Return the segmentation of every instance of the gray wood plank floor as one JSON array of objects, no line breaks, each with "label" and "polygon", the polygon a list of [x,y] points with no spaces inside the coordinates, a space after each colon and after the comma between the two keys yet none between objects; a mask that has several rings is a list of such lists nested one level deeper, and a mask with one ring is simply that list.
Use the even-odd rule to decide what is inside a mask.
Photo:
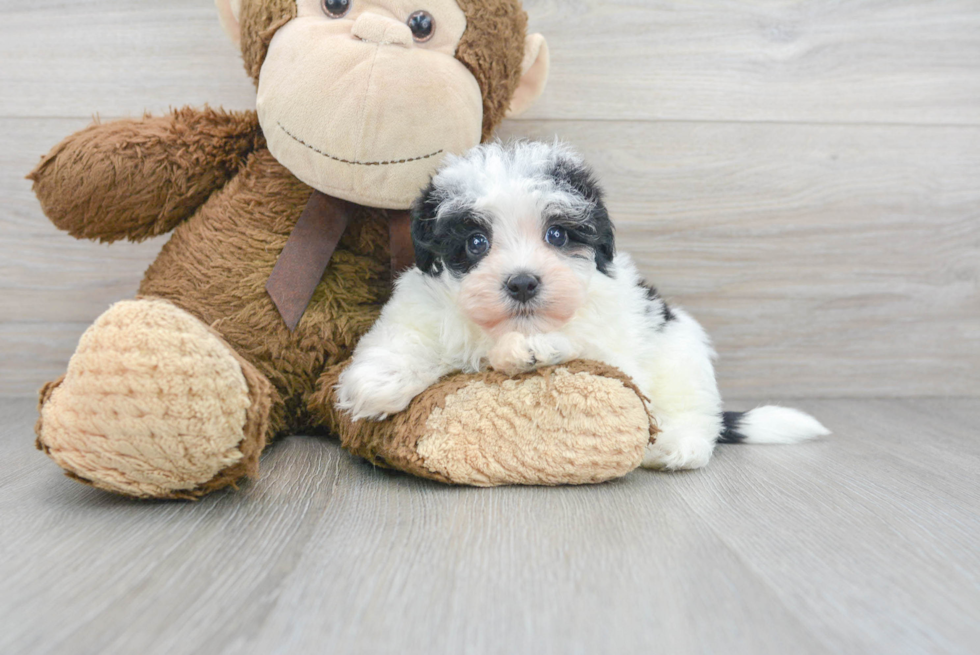
[{"label": "gray wood plank floor", "polygon": [[833,437],[797,447],[722,447],[708,469],[678,475],[638,471],[615,483],[587,488],[462,490],[376,470],[344,453],[333,440],[289,437],[266,453],[259,481],[196,503],[134,502],[103,494],[61,477],[54,465],[32,448],[33,400],[0,399],[0,653],[379,653],[622,653],[970,653],[980,647],[980,438],[980,399],[818,400],[800,402],[836,432]]}]

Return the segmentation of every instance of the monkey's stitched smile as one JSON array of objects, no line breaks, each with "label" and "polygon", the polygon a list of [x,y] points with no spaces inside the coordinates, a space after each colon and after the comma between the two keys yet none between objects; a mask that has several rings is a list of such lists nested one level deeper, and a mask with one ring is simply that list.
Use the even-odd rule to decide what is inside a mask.
[{"label": "monkey's stitched smile", "polygon": [[432,153],[418,157],[396,160],[387,161],[367,162],[354,161],[341,158],[322,151],[314,146],[307,143],[303,140],[286,129],[281,123],[277,121],[278,127],[288,136],[298,143],[324,157],[342,163],[361,166],[382,166],[408,163],[428,159],[444,153],[443,148]]}]

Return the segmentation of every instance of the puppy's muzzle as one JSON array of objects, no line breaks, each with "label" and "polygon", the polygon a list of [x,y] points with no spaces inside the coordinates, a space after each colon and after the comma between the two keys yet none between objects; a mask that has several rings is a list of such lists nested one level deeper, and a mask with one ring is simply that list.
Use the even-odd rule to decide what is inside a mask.
[{"label": "puppy's muzzle", "polygon": [[529,302],[537,295],[541,285],[539,278],[526,272],[522,272],[508,278],[504,286],[506,291],[509,296],[521,304],[525,304]]}]

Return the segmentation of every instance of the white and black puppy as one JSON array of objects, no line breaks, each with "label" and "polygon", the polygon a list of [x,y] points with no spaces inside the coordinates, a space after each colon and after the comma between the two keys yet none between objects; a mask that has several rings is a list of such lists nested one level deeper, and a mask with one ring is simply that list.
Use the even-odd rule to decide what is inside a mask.
[{"label": "white and black puppy", "polygon": [[631,377],[650,400],[649,407],[661,431],[645,453],[644,467],[670,469],[698,468],[708,463],[716,442],[789,443],[829,433],[817,420],[797,410],[768,406],[743,413],[723,412],[712,363],[715,354],[702,327],[685,311],[671,307],[641,278],[628,254],[616,253],[613,228],[593,173],[571,149],[559,144],[521,142],[480,146],[461,157],[449,159],[414,206],[412,231],[418,266],[398,278],[393,296],[372,329],[362,338],[338,385],[338,407],[358,419],[378,419],[405,409],[414,397],[451,371],[476,372],[488,366],[509,375],[578,358],[597,360],[615,366]]}]

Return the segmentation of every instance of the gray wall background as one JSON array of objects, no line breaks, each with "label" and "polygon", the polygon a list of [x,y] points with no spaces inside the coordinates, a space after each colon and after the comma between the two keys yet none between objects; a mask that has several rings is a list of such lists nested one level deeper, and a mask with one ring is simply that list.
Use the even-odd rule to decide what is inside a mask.
[{"label": "gray wall background", "polygon": [[[547,35],[554,71],[544,98],[528,115],[504,125],[501,136],[563,137],[584,152],[605,181],[621,248],[630,251],[664,295],[688,308],[708,327],[720,354],[719,375],[725,394],[739,398],[980,396],[980,2],[960,0],[794,1],[526,1],[532,28]],[[110,303],[133,295],[143,271],[164,241],[103,246],[74,240],[54,229],[42,215],[24,176],[51,146],[98,115],[104,120],[206,103],[240,109],[254,106],[254,91],[208,0],[80,0],[73,2],[2,0],[0,12],[0,395],[26,395],[63,371],[81,333]]]}]

